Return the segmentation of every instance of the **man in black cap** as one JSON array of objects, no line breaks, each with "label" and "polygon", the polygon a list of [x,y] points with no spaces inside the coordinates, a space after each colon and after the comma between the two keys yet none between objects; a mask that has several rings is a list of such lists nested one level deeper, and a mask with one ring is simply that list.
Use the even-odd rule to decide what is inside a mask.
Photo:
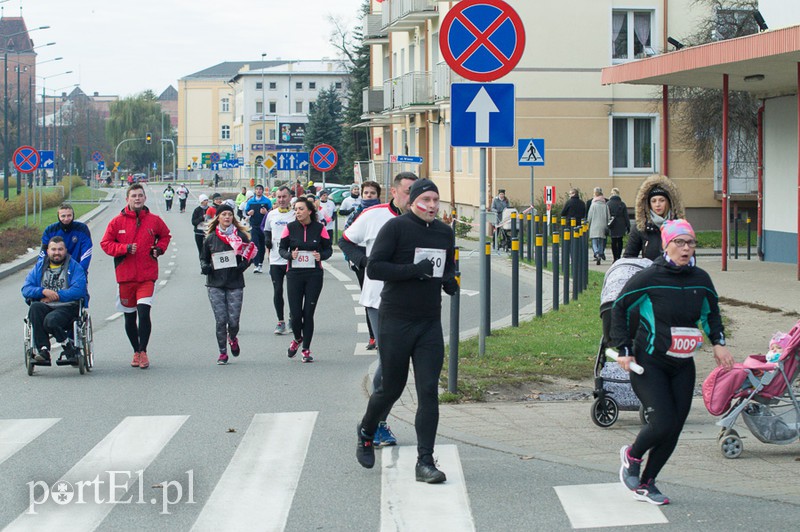
[{"label": "man in black cap", "polygon": [[444,347],[441,320],[441,289],[452,296],[458,288],[455,274],[454,251],[455,240],[453,231],[436,217],[439,211],[439,196],[437,186],[429,179],[419,179],[412,184],[409,194],[409,212],[387,221],[378,234],[367,261],[367,275],[372,279],[384,281],[379,312],[379,353],[383,374],[383,387],[371,395],[365,415],[358,427],[357,459],[364,468],[372,468],[375,462],[373,437],[383,412],[400,397],[406,385],[410,362],[413,363],[418,403],[415,425],[418,443],[418,457],[416,467],[416,480],[428,483],[440,483],[446,480],[445,474],[437,469],[433,457],[434,446],[439,417],[438,382],[443,363]]}]

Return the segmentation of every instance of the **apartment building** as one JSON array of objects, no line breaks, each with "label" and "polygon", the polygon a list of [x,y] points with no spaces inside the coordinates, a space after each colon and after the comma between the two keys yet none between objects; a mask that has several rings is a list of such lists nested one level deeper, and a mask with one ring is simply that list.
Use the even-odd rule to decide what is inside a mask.
[{"label": "apartment building", "polygon": [[[570,2],[533,2],[526,0],[507,0],[520,16],[526,28],[526,49],[518,66],[500,81],[516,85],[516,138],[544,138],[546,143],[546,165],[535,170],[534,196],[541,202],[543,185],[554,185],[560,200],[573,185],[588,193],[593,187],[620,188],[623,199],[631,206],[640,183],[648,175],[661,172],[668,163],[668,174],[684,191],[691,217],[700,227],[719,227],[719,202],[714,192],[714,164],[697,165],[674,129],[669,131],[668,154],[660,153],[662,126],[661,90],[651,87],[600,85],[601,68],[673,50],[666,39],[691,34],[700,18],[709,16],[689,0],[574,0]],[[372,11],[363,21],[365,40],[371,47],[371,88],[365,89],[364,118],[370,124],[374,160],[387,162],[390,154],[422,155],[424,162],[420,167],[393,166],[392,172],[410,168],[437,181],[444,202],[454,202],[462,215],[475,216],[478,201],[479,149],[450,147],[450,82],[461,82],[444,62],[439,47],[439,29],[445,15],[457,3],[432,0],[372,0]],[[491,196],[503,187],[516,205],[528,205],[531,193],[531,170],[519,166],[515,149],[489,149],[487,175]]]}]

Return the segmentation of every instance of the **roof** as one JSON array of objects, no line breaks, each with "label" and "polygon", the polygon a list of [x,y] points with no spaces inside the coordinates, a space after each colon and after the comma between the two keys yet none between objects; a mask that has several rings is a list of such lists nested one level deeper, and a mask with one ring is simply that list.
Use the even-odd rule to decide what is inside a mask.
[{"label": "roof", "polygon": [[[29,35],[24,19],[21,17],[4,17],[0,18],[0,49],[22,53],[35,53],[33,50],[33,43]],[[5,38],[6,35],[16,35],[10,38]]]},{"label": "roof", "polygon": [[178,91],[171,85],[164,90],[158,98],[161,101],[165,101],[178,100]]},{"label": "roof", "polygon": [[639,60],[604,68],[602,72],[601,83],[605,85],[621,83],[648,85],[663,85],[722,89],[723,74],[729,74],[729,90],[751,92],[760,97],[772,97],[798,93],[798,64],[800,60],[800,25],[798,25],[747,36],[690,47]]},{"label": "roof", "polygon": [[259,69],[280,65],[287,61],[276,60],[274,61],[242,61],[224,62],[186,76],[180,79],[201,78],[220,78],[226,81],[235,76],[243,67],[248,66],[250,70]]}]

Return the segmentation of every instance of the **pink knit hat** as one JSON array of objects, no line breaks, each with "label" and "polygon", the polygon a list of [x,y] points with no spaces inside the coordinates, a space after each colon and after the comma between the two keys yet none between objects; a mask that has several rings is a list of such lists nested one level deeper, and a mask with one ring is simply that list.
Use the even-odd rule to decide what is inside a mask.
[{"label": "pink knit hat", "polygon": [[688,235],[695,239],[695,233],[689,222],[683,219],[677,219],[675,220],[666,220],[662,223],[661,230],[662,247],[664,250],[672,240],[682,235]]}]

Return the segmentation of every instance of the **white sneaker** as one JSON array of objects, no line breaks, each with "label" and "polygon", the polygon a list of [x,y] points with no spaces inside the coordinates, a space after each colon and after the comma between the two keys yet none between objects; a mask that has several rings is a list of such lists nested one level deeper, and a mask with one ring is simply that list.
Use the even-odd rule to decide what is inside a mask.
[{"label": "white sneaker", "polygon": [[275,336],[276,335],[282,335],[286,333],[286,323],[282,321],[280,323],[279,321],[274,331]]},{"label": "white sneaker", "polygon": [[256,265],[254,269],[254,273],[262,273],[262,267],[259,263],[258,265]]}]

